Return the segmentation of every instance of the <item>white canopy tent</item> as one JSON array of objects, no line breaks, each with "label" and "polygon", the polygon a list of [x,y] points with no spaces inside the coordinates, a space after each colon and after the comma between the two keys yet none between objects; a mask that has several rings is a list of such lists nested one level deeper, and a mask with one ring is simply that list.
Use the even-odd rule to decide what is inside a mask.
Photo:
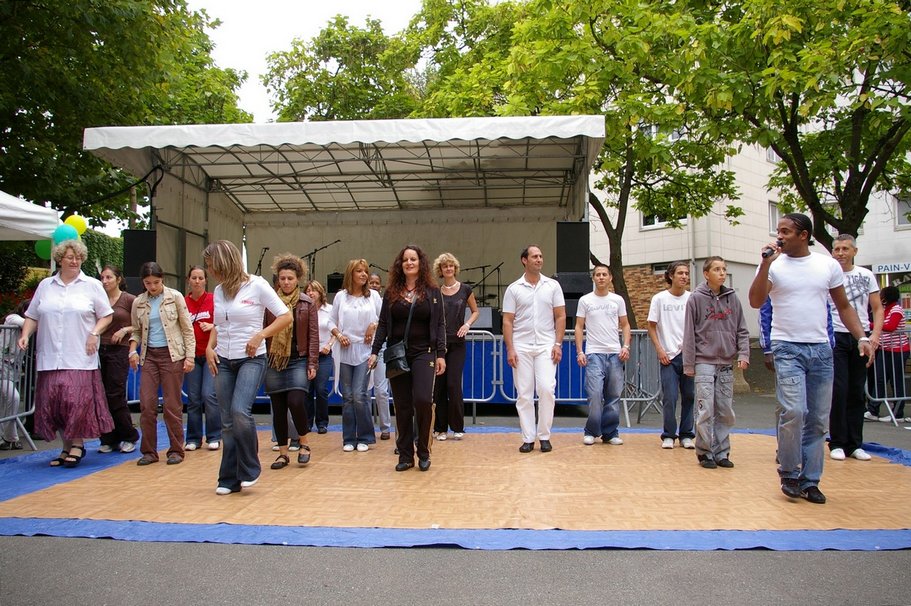
[{"label": "white canopy tent", "polygon": [[9,241],[18,241],[51,239],[53,233],[60,223],[58,212],[51,208],[42,207],[0,191],[0,240]]},{"label": "white canopy tent", "polygon": [[95,128],[85,129],[84,148],[138,176],[152,174],[156,184],[153,201],[158,261],[168,270],[198,262],[198,252],[207,241],[223,238],[245,242],[253,260],[258,250],[301,252],[337,240],[348,245],[321,253],[326,270],[339,271],[352,256],[387,262],[405,241],[423,244],[430,252],[471,250],[459,256],[463,266],[518,256],[519,243],[537,242],[552,247],[555,221],[580,220],[586,216],[588,176],[605,136],[603,116],[551,117],[479,118]]}]

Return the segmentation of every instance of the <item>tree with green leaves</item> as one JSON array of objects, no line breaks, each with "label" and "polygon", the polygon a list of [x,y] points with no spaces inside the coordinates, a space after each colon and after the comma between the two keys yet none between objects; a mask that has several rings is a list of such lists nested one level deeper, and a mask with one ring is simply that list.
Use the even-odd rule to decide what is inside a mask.
[{"label": "tree with green leaves", "polygon": [[[429,88],[425,110],[435,115],[531,115],[604,114],[606,122],[606,139],[599,158],[597,187],[607,194],[603,201],[591,191],[588,201],[604,225],[610,244],[610,265],[615,290],[626,299],[632,325],[637,325],[623,273],[622,237],[629,207],[634,203],[644,214],[659,214],[673,226],[689,215],[698,217],[714,211],[718,200],[737,198],[732,172],[718,168],[731,150],[716,134],[713,126],[675,97],[674,86],[648,76],[660,54],[671,52],[662,36],[649,29],[647,16],[619,1],[559,2],[547,0],[489,5],[482,1],[452,3],[441,0],[426,0],[425,11],[412,22],[412,32],[422,33],[436,50],[431,59],[455,62],[435,67],[440,76]],[[733,222],[743,211],[729,204],[723,213]]]},{"label": "tree with green leaves", "polygon": [[419,96],[418,87],[409,77],[417,60],[417,56],[409,56],[399,37],[385,35],[380,21],[368,18],[364,29],[351,25],[346,17],[338,15],[310,41],[295,39],[290,50],[272,53],[267,59],[268,71],[263,77],[263,82],[274,99],[273,106],[280,121],[375,119],[404,118],[417,108]]},{"label": "tree with green leaves", "polygon": [[218,25],[202,13],[189,11],[184,0],[9,0],[0,2],[0,83],[0,190],[38,202],[48,202],[66,214],[78,212],[97,225],[111,219],[129,218],[131,211],[125,194],[108,197],[135,179],[81,149],[84,128],[102,126],[251,121],[251,117],[238,109],[236,91],[247,75],[216,67],[211,57],[212,44],[204,29]]},{"label": "tree with green leaves", "polygon": [[745,0],[735,3],[678,2],[660,19],[662,28],[676,36],[680,69],[674,84],[687,105],[735,134],[739,140],[772,148],[781,159],[770,185],[780,188],[783,205],[808,209],[814,218],[814,237],[831,250],[832,236],[825,227],[856,236],[868,210],[870,195],[878,191],[908,195],[911,191],[911,137],[911,4],[906,0]]}]

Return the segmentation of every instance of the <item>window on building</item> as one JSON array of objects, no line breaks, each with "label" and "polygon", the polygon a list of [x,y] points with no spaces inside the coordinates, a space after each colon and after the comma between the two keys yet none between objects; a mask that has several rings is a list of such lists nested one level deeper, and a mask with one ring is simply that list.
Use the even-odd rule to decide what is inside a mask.
[{"label": "window on building", "polygon": [[911,197],[895,197],[896,227],[903,228],[911,228]]},{"label": "window on building", "polygon": [[766,147],[766,160],[771,163],[777,163],[781,161],[780,157],[774,149],[770,147]]},{"label": "window on building", "polygon": [[[669,220],[661,215],[653,214],[646,215],[642,214],[642,227],[647,229],[650,228],[661,228],[666,227]],[[684,225],[686,222],[686,217],[679,217],[678,221]]]},{"label": "window on building", "polygon": [[659,264],[652,264],[652,273],[655,275],[663,276],[667,270],[669,263],[663,263]]},{"label": "window on building", "polygon": [[782,214],[776,202],[773,201],[769,201],[769,231],[771,235],[777,235],[777,226]]}]

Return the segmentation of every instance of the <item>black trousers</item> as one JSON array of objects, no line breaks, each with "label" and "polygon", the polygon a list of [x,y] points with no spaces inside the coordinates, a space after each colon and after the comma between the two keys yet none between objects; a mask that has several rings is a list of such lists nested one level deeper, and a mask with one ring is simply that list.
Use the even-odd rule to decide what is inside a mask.
[{"label": "black trousers", "polygon": [[306,401],[308,397],[308,392],[304,390],[292,390],[269,394],[272,404],[273,428],[275,432],[277,444],[281,446],[287,446],[289,437],[288,415],[289,409],[294,424],[299,436],[305,436],[310,430],[306,407]]},{"label": "black trousers", "polygon": [[455,432],[464,433],[464,403],[462,385],[463,373],[467,350],[465,340],[447,342],[446,369],[444,374],[436,378],[434,399],[435,407],[435,415],[434,432],[447,432],[447,426]]},{"label": "black trousers", "polygon": [[833,351],[834,373],[832,404],[830,414],[830,450],[842,448],[847,456],[862,446],[865,403],[864,387],[867,379],[866,358],[858,355],[857,340],[848,333],[835,332],[835,347]]},{"label": "black trousers", "polygon": [[415,425],[417,429],[417,453],[419,459],[429,459],[431,450],[431,434],[434,412],[433,400],[435,373],[435,358],[433,353],[425,352],[413,357],[406,355],[411,371],[390,379],[390,383],[395,404],[396,417],[396,443],[399,453],[399,462],[413,462],[415,449]]},{"label": "black trousers", "polygon": [[101,435],[100,440],[102,445],[117,446],[121,441],[138,442],[139,434],[133,424],[126,397],[126,384],[129,370],[128,345],[101,345],[99,349],[100,369],[108,407],[114,422],[114,429],[110,432]]}]

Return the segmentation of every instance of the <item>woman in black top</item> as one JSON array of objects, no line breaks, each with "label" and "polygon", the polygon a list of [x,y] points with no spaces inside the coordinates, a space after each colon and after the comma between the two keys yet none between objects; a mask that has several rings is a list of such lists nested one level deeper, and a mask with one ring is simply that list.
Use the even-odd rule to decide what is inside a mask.
[{"label": "woman in black top", "polygon": [[432,278],[430,264],[426,255],[417,245],[407,245],[397,256],[389,272],[389,279],[368,364],[370,368],[375,367],[377,356],[385,341],[390,346],[403,341],[409,313],[413,304],[412,318],[407,338],[406,357],[411,371],[390,379],[396,411],[396,440],[399,456],[395,471],[404,471],[414,466],[415,439],[412,417],[415,417],[417,429],[417,451],[420,471],[427,471],[430,467],[430,449],[433,418],[433,390],[435,376],[445,373],[446,335],[442,294]]},{"label": "woman in black top", "polygon": [[[435,275],[442,281],[441,288],[444,304],[447,339],[446,372],[436,380],[434,400],[436,404],[434,430],[436,439],[442,441],[447,438],[447,429],[453,429],[453,439],[460,440],[464,433],[464,404],[462,386],[462,378],[466,357],[466,346],[465,337],[479,315],[478,307],[471,287],[456,280],[460,267],[459,260],[450,253],[443,253],[435,260],[433,267]],[[470,318],[465,319],[466,308],[471,310]]]}]

